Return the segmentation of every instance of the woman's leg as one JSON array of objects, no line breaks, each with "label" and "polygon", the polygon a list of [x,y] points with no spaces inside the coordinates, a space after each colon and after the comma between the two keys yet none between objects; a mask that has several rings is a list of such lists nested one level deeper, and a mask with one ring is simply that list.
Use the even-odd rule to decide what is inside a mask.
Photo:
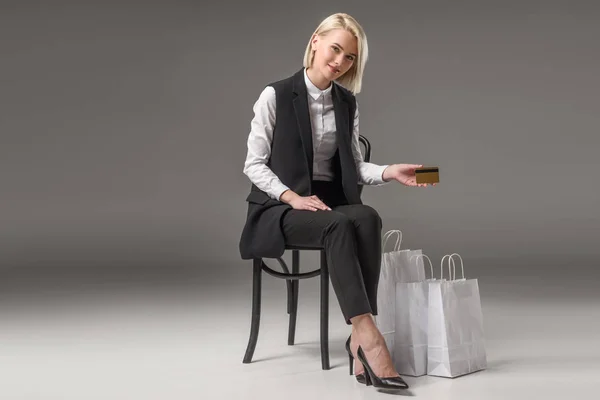
[{"label": "woman's leg", "polygon": [[381,239],[382,221],[376,210],[367,205],[343,205],[332,208],[334,211],[342,213],[348,217],[352,222],[355,229],[355,233],[357,245],[357,253],[365,287],[371,309],[373,315],[377,315],[377,291],[380,274],[381,264]]},{"label": "woman's leg", "polygon": [[[282,228],[287,244],[299,246],[324,246],[326,254],[332,285],[347,323],[352,324],[352,336],[351,340],[352,352],[356,356],[357,346],[361,345],[370,364],[376,374],[381,377],[397,376],[383,337],[372,320],[372,303],[376,309],[377,285],[380,267],[380,243],[381,219],[371,207],[360,205],[334,207],[334,211],[317,211],[289,210],[282,220]],[[355,374],[360,374],[363,370],[362,365],[358,364]],[[368,293],[363,275],[367,276],[369,291]],[[365,245],[358,246],[358,234]],[[363,258],[366,262],[359,262],[359,258]]]},{"label": "woman's leg", "polygon": [[[357,244],[357,253],[367,295],[373,315],[377,315],[377,291],[381,266],[381,237],[382,221],[376,210],[366,205],[344,205],[332,208],[334,211],[342,213],[351,220],[355,229]],[[371,317],[367,318],[364,316],[351,319],[353,327],[351,342],[351,349],[355,357],[354,371],[356,375],[363,373],[363,367],[356,357],[356,352],[360,342],[357,335],[357,326],[359,326],[362,336],[366,336],[368,340],[364,342],[363,348],[371,343],[368,338],[377,338],[381,336]],[[384,342],[376,345],[382,353],[377,360],[385,365],[391,366],[391,358],[388,350]],[[386,369],[387,376],[393,376],[398,375],[392,370]],[[369,361],[373,358],[366,354]]]},{"label": "woman's leg", "polygon": [[354,224],[345,214],[334,211],[309,211],[292,209],[287,212],[282,219],[282,230],[287,244],[297,246],[323,246],[327,260],[330,278],[344,317],[349,325],[352,317],[372,312],[357,254],[357,245]]}]

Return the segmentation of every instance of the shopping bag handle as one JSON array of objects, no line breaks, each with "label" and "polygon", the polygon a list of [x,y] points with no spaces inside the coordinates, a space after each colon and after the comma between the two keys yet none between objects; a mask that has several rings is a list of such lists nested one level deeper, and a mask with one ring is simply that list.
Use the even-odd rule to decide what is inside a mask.
[{"label": "shopping bag handle", "polygon": [[384,253],[387,242],[392,235],[396,234],[397,236],[396,242],[392,251],[398,251],[400,248],[401,243],[402,239],[402,232],[399,230],[390,230],[384,234],[383,241],[382,250]]},{"label": "shopping bag handle", "polygon": [[[441,271],[441,279],[443,279],[443,263],[446,257],[450,258],[449,259],[448,264],[448,268],[449,280],[456,280],[456,272],[455,263],[453,258],[454,256],[458,256],[460,260],[461,264],[462,279],[465,279],[464,272],[464,265],[462,257],[457,253],[453,253],[451,254],[447,254],[442,258],[441,263],[440,269]],[[450,269],[452,263],[452,272]]]},{"label": "shopping bag handle", "polygon": [[[427,255],[423,254],[414,254],[416,255],[412,255],[410,259],[412,261],[413,258],[415,257],[419,258],[420,256],[421,258],[423,257],[427,258],[430,265],[431,277],[432,279],[436,279],[435,278],[433,275],[433,268],[431,260]],[[426,276],[425,277],[426,279]]]},{"label": "shopping bag handle", "polygon": [[462,257],[457,253],[452,253],[454,254],[450,255],[450,259],[452,260],[454,276],[454,280],[456,279],[456,275],[455,266],[453,259],[453,256],[458,256],[460,260],[461,266],[462,279],[465,279],[464,270],[464,266]]},{"label": "shopping bag handle", "polygon": [[[443,263],[446,258],[451,256],[448,254],[447,254],[443,256],[440,263],[440,280],[444,280],[443,277]],[[450,264],[450,260],[449,263],[448,269],[449,277],[450,279],[451,277]]]}]

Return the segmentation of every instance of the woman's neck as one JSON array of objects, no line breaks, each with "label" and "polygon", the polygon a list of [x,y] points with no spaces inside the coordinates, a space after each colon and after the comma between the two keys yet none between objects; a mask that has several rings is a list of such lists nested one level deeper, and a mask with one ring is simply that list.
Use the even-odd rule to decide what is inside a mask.
[{"label": "woman's neck", "polygon": [[306,71],[308,77],[313,84],[321,90],[325,90],[326,89],[330,86],[331,82],[331,81],[326,78],[313,68],[307,68]]}]

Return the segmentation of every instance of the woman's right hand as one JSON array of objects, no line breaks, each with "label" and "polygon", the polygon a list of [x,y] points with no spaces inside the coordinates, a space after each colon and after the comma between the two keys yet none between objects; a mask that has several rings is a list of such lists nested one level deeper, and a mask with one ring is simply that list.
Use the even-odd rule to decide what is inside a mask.
[{"label": "woman's right hand", "polygon": [[303,197],[290,190],[288,190],[280,196],[280,200],[292,206],[294,208],[292,209],[301,210],[315,211],[320,210],[328,211],[332,210],[315,195]]}]

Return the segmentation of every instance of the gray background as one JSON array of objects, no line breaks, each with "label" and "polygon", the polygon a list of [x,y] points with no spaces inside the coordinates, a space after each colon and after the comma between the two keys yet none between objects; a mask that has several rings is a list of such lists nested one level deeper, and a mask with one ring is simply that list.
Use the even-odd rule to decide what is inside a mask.
[{"label": "gray background", "polygon": [[[488,370],[453,380],[431,377],[407,378],[415,395],[423,399],[548,399],[581,398],[598,391],[600,298],[598,288],[600,250],[598,133],[600,126],[600,4],[592,1],[252,1],[0,1],[0,399],[201,399],[286,398],[381,398],[377,392],[357,384],[348,375],[343,343],[349,334],[332,291],[330,309],[331,371],[319,370],[319,279],[301,282],[296,346],[286,344],[285,284],[268,276],[263,281],[261,331],[252,365],[241,363],[250,330],[251,262],[239,259],[238,242],[245,217],[249,182],[242,172],[254,102],[265,85],[299,71],[306,42],[322,18],[340,10],[355,16],[367,31],[371,52],[360,95],[361,132],[372,141],[375,163],[406,162],[440,166],[441,183],[434,188],[410,188],[397,184],[365,189],[362,198],[380,212],[385,228],[404,231],[403,248],[421,248],[438,266],[442,255],[456,251],[463,256],[468,278],[478,278],[483,309]],[[315,253],[301,256],[304,271],[318,263]]]},{"label": "gray background", "polygon": [[463,256],[468,277],[480,277],[482,287],[499,288],[497,293],[595,296],[599,249],[598,131],[600,127],[600,51],[600,5],[591,1],[415,1],[344,1],[321,2],[239,1],[2,2],[0,10],[0,188],[0,285],[4,294],[122,280],[226,290],[232,279],[249,284],[250,262],[239,259],[238,242],[246,211],[245,197],[250,185],[242,170],[254,101],[267,83],[289,76],[300,69],[304,47],[317,24],[330,13],[343,11],[355,16],[367,31],[371,53],[358,99],[361,107],[361,132],[372,141],[374,163],[406,162],[440,166],[441,182],[436,188],[408,188],[398,184],[364,190],[363,200],[380,211],[386,229],[401,229],[404,233],[403,248],[421,248],[437,264],[444,253],[457,252]]}]

